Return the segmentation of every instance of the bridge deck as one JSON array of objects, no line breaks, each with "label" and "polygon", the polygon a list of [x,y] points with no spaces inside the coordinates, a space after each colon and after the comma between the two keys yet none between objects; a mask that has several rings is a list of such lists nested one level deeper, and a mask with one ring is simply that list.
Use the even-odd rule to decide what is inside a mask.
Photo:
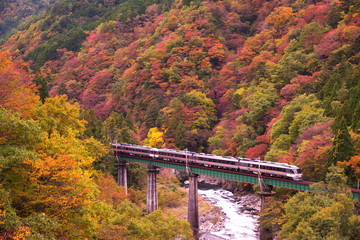
[{"label": "bridge deck", "polygon": [[[255,184],[258,184],[258,176],[245,173],[236,173],[229,171],[218,169],[205,168],[197,166],[189,166],[189,170],[193,173],[216,177],[231,180]],[[263,176],[263,180],[265,184],[287,188],[302,191],[311,191],[310,185],[314,182],[302,181],[298,182],[286,179],[281,179]],[[155,159],[147,159],[137,158],[126,156],[120,156],[121,159],[126,161],[135,162],[152,165],[160,167],[164,167],[169,168],[186,171],[186,167],[184,164],[168,162]],[[354,199],[360,199],[360,191],[352,188],[352,194]]]}]

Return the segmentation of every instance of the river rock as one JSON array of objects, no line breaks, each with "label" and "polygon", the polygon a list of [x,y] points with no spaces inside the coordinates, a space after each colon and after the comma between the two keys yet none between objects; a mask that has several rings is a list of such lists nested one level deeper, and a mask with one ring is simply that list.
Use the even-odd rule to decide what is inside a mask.
[{"label": "river rock", "polygon": [[243,206],[239,209],[245,213],[256,214],[261,210],[261,197],[253,193],[245,193],[247,194],[241,193],[235,193],[235,200],[237,203],[238,204]]},{"label": "river rock", "polygon": [[216,231],[220,231],[223,228],[224,224],[225,215],[224,214],[220,209],[219,207],[214,207],[212,210],[201,215],[200,214],[199,220],[200,228],[202,232]]}]

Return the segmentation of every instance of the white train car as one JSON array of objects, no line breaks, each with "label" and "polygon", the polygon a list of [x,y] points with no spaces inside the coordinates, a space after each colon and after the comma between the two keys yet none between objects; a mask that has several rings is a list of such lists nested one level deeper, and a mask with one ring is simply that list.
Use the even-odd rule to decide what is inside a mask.
[{"label": "white train car", "polygon": [[301,170],[297,166],[284,163],[271,162],[267,161],[262,161],[258,159],[238,158],[227,156],[220,156],[209,154],[178,150],[168,149],[160,149],[144,146],[119,143],[113,143],[112,146],[114,148],[115,154],[120,155],[128,156],[165,161],[182,164],[190,166],[198,166],[206,168],[221,169],[229,171],[250,173],[251,174],[258,174],[280,178],[290,179],[296,181],[302,181],[302,175]]}]

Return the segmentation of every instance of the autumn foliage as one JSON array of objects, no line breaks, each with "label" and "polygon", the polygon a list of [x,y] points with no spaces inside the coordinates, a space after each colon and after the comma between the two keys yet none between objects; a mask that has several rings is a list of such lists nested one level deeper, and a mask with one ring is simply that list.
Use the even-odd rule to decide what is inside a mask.
[{"label": "autumn foliage", "polygon": [[[54,5],[35,17],[31,18],[4,38],[0,53],[0,145],[0,167],[1,175],[0,222],[5,222],[0,236],[28,236],[30,229],[42,236],[77,238],[97,237],[111,240],[112,231],[129,240],[136,235],[131,229],[136,229],[148,239],[158,237],[144,227],[152,218],[143,218],[142,222],[132,221],[130,226],[124,227],[123,215],[116,215],[114,206],[134,217],[123,203],[129,199],[124,199],[109,177],[97,171],[114,172],[112,155],[105,154],[101,141],[107,145],[114,140],[131,143],[241,157],[257,158],[294,164],[301,167],[307,180],[324,180],[329,166],[338,164],[343,167],[349,178],[348,183],[355,187],[358,179],[357,158],[360,153],[359,140],[360,116],[360,60],[360,12],[357,0],[275,1],[256,0],[190,1],[171,0],[167,1],[129,1],[105,0],[84,1],[34,1]],[[17,0],[19,11],[14,10],[15,3],[0,2],[0,10],[0,31],[2,23],[12,19],[26,8],[26,1]],[[131,200],[140,205],[143,197],[139,192],[134,191]],[[143,178],[130,179],[135,189],[142,188]],[[46,233],[36,229],[36,222],[50,226]],[[64,226],[85,226],[78,233]],[[134,175],[142,171],[138,166],[129,166]],[[58,218],[59,208],[64,208],[64,218]],[[33,197],[39,192],[40,199]]]},{"label": "autumn foliage", "polygon": [[0,106],[14,112],[18,112],[24,116],[30,115],[31,109],[35,107],[37,103],[38,99],[35,90],[35,84],[31,80],[31,76],[27,70],[28,66],[24,62],[15,63],[11,56],[9,52],[0,51]]}]

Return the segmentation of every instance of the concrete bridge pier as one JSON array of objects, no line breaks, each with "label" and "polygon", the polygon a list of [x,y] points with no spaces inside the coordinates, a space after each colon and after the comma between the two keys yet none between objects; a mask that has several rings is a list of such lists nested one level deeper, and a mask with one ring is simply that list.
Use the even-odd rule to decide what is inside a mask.
[{"label": "concrete bridge pier", "polygon": [[[273,191],[273,187],[274,186],[270,185],[263,184],[261,188],[261,191],[257,193],[260,195],[261,199],[261,211],[264,207],[265,201],[266,201],[266,197],[272,196],[276,193]],[[266,234],[266,229],[261,228],[263,229],[259,229],[259,239],[261,240],[265,240],[267,239]]]},{"label": "concrete bridge pier", "polygon": [[261,192],[258,192],[258,193],[261,197],[261,209],[263,209],[266,197],[272,196],[276,193],[273,191],[271,190],[273,190],[273,186],[272,185],[268,185],[264,184],[262,187]]},{"label": "concrete bridge pier", "polygon": [[157,185],[157,179],[156,177],[159,171],[157,167],[152,165],[149,165],[148,168],[148,177],[147,194],[147,198],[146,213],[149,214],[154,211],[157,210],[158,206],[158,202]]},{"label": "concrete bridge pier", "polygon": [[194,174],[190,173],[189,176],[189,191],[188,212],[188,220],[190,224],[190,226],[193,232],[193,236],[195,240],[199,240],[199,224],[198,203],[198,184],[197,179],[199,176],[198,174]]},{"label": "concrete bridge pier", "polygon": [[126,165],[129,164],[125,161],[118,161],[118,177],[117,182],[119,186],[123,186],[126,195],[128,194],[127,189],[127,172]]}]

